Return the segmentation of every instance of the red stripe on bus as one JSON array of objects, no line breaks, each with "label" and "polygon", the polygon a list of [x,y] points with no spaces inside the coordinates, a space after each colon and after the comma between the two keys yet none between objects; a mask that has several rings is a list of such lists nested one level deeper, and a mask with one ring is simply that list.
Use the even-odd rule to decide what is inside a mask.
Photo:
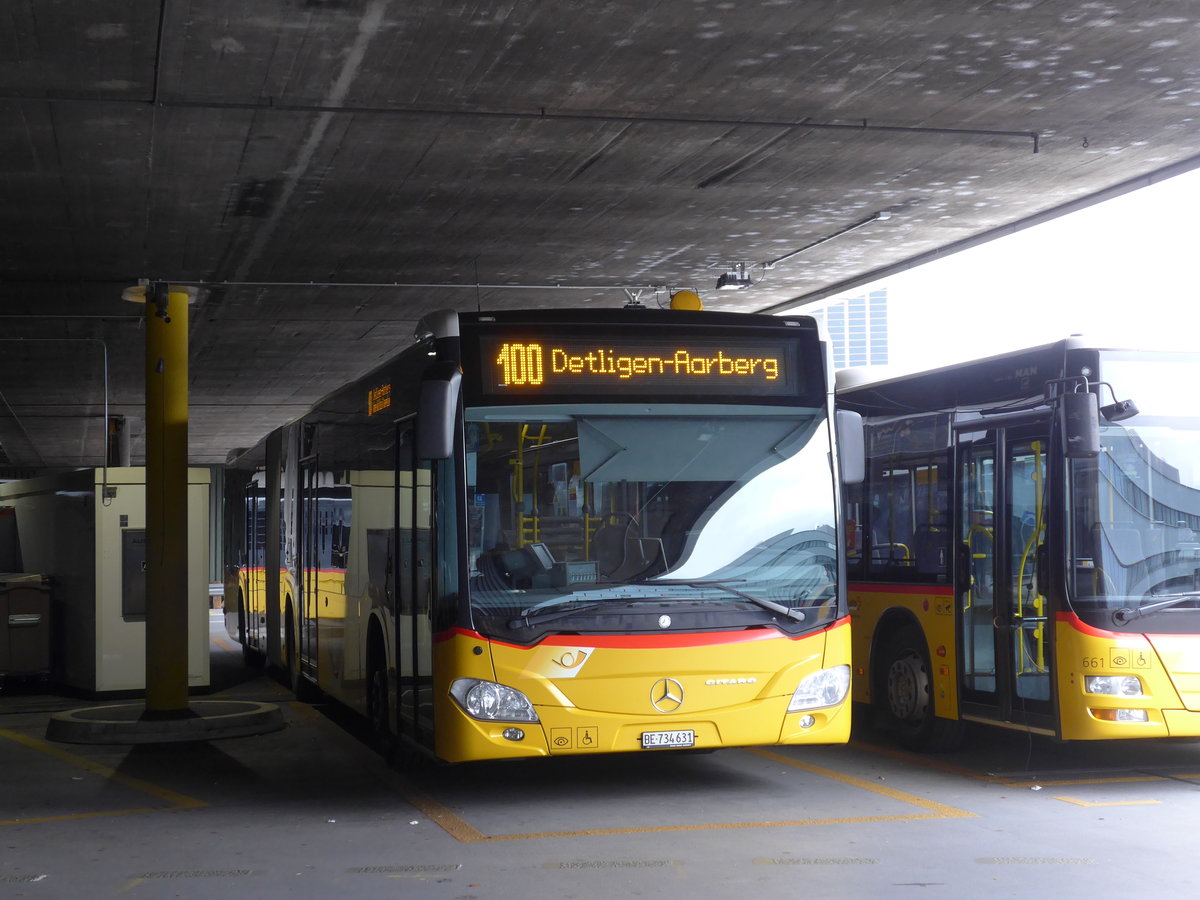
[{"label": "red stripe on bus", "polygon": [[1147,632],[1115,632],[1101,629],[1083,622],[1076,614],[1069,612],[1058,612],[1055,620],[1063,623],[1086,635],[1110,639],[1128,638],[1132,636],[1146,637],[1147,639],[1154,640],[1162,638],[1169,639],[1196,639],[1200,636],[1193,634],[1186,634]]},{"label": "red stripe on bus", "polygon": [[585,634],[551,635],[532,645],[515,644],[485,637],[477,632],[456,627],[435,636],[435,641],[442,642],[460,636],[473,640],[488,641],[526,651],[541,646],[556,646],[577,647],[583,644],[595,647],[632,649],[727,645],[785,638],[792,640],[808,639],[849,625],[850,617],[845,617],[822,629],[797,636],[789,636],[773,629],[763,629],[708,633],[687,633],[636,635],[589,635]]},{"label": "red stripe on bus", "polygon": [[1128,637],[1128,634],[1108,631],[1090,625],[1081,620],[1076,614],[1066,611],[1060,611],[1055,614],[1056,621],[1065,624],[1074,629],[1089,636],[1113,639],[1123,637]]},{"label": "red stripe on bus", "polygon": [[869,583],[850,583],[847,588],[852,591],[887,594],[911,594],[932,595],[953,596],[953,586],[941,585],[908,585]]}]

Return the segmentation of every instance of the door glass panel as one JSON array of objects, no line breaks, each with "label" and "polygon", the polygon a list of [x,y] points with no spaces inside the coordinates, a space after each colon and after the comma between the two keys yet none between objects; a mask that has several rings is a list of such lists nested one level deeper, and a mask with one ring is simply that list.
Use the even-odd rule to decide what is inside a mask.
[{"label": "door glass panel", "polygon": [[1045,460],[1042,441],[1021,441],[1010,444],[1008,464],[1010,475],[1010,509],[1008,545],[1011,569],[1011,607],[1014,626],[1013,669],[1016,676],[1015,693],[1019,699],[1050,700],[1050,636],[1047,619],[1047,601],[1037,580],[1037,549],[1045,540],[1046,519]]},{"label": "door glass panel", "polygon": [[899,568],[910,569],[914,564],[913,515],[913,475],[910,468],[897,465],[886,467],[872,479],[872,497],[874,504],[871,519],[871,558],[870,565],[872,573],[893,572]]},{"label": "door glass panel", "polygon": [[396,664],[398,675],[398,700],[401,729],[411,733],[416,716],[415,637],[413,626],[415,606],[414,523],[413,458],[413,432],[411,426],[402,426],[397,439],[396,483],[397,559],[397,580],[399,599],[396,621]]},{"label": "door glass panel", "polygon": [[299,639],[301,664],[306,671],[316,659],[317,626],[319,581],[320,572],[319,559],[320,532],[317,464],[315,459],[308,459],[305,463],[301,473],[302,483],[301,489],[302,505],[300,519],[302,548],[301,553],[302,577],[301,602],[302,606]]},{"label": "door glass panel", "polygon": [[431,728],[433,699],[432,686],[432,595],[435,549],[433,544],[431,489],[431,470],[428,462],[420,462],[414,472],[415,492],[413,497],[414,507],[415,570],[413,610],[414,614],[416,691],[418,731],[428,732]]},{"label": "door glass panel", "polygon": [[996,689],[995,620],[995,586],[996,582],[994,516],[996,495],[994,447],[971,445],[962,459],[961,498],[963,514],[960,521],[959,548],[962,564],[958,591],[961,614],[961,641],[964,655],[962,668],[963,688],[969,692],[995,693]]},{"label": "door glass panel", "polygon": [[263,593],[267,558],[266,550],[267,528],[264,490],[254,481],[247,484],[245,500],[245,523],[246,539],[243,546],[249,548],[245,564],[243,623],[247,642],[261,650],[265,650],[265,635],[263,625],[265,621],[265,602]]},{"label": "door glass panel", "polygon": [[414,432],[411,425],[401,425],[397,443],[398,449],[396,478],[397,492],[399,613],[397,617],[397,655],[399,706],[401,729],[421,741],[428,741],[432,733],[432,595],[435,554],[432,529],[431,472],[429,464],[414,459]]}]

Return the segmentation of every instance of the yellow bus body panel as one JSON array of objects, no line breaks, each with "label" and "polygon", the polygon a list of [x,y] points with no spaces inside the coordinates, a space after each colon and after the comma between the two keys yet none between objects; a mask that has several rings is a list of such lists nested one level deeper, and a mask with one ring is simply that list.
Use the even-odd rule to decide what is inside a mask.
[{"label": "yellow bus body panel", "polygon": [[880,586],[852,585],[849,592],[849,605],[852,622],[853,661],[852,695],[854,702],[871,703],[871,680],[870,661],[875,640],[886,640],[886,636],[875,635],[880,623],[887,614],[903,609],[918,624],[925,637],[932,672],[935,715],[949,719],[958,719],[957,660],[953,590],[948,587],[929,585]]},{"label": "yellow bus body panel", "polygon": [[[850,729],[849,697],[834,707],[790,713],[786,710],[797,686],[805,677],[821,669],[849,662],[850,629],[843,624],[795,640],[771,630],[676,636],[556,636],[529,647],[489,641],[461,631],[438,643],[435,672],[436,755],[450,762],[497,758],[640,751],[644,732],[693,730],[697,749],[768,744],[846,743]],[[488,722],[471,719],[448,694],[452,678],[465,676],[493,680],[522,691],[532,703],[541,721],[534,723]],[[682,697],[677,709],[662,699],[661,680],[673,679],[672,692]],[[503,734],[514,727],[521,730],[524,739],[512,741]],[[814,720],[807,728],[800,723],[805,714]],[[490,649],[492,671],[485,663]]]},{"label": "yellow bus body panel", "polygon": [[[1200,736],[1200,635],[1112,633],[1090,628],[1071,615],[1059,616],[1056,625],[1058,679],[1061,737],[1065,740],[1085,740]],[[1085,693],[1085,678],[1094,675],[1138,677],[1143,695],[1130,697]],[[1145,710],[1148,721],[1111,721],[1098,717],[1117,709]]]}]

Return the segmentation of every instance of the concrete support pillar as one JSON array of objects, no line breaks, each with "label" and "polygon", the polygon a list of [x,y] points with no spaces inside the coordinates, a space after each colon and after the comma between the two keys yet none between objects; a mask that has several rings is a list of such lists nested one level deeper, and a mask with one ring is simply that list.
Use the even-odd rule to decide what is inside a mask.
[{"label": "concrete support pillar", "polygon": [[146,304],[146,717],[168,717],[188,715],[187,613],[188,363],[188,293],[161,285],[155,287]]}]

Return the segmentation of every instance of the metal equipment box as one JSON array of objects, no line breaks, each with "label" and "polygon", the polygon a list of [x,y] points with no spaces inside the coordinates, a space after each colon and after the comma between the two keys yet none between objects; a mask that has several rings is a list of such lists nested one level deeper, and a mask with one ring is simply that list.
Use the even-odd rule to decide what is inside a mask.
[{"label": "metal equipment box", "polygon": [[[145,691],[145,469],[140,467],[111,467],[63,473],[17,482],[0,483],[0,505],[14,509],[23,563],[27,570],[43,573],[51,579],[54,613],[51,665],[53,682],[93,696]],[[178,599],[187,605],[188,687],[209,686],[209,626],[210,470],[188,468],[188,552],[186,597]]]},{"label": "metal equipment box", "polygon": [[49,677],[51,670],[51,589],[46,577],[35,574],[0,573],[0,647],[0,687],[8,677]]}]

